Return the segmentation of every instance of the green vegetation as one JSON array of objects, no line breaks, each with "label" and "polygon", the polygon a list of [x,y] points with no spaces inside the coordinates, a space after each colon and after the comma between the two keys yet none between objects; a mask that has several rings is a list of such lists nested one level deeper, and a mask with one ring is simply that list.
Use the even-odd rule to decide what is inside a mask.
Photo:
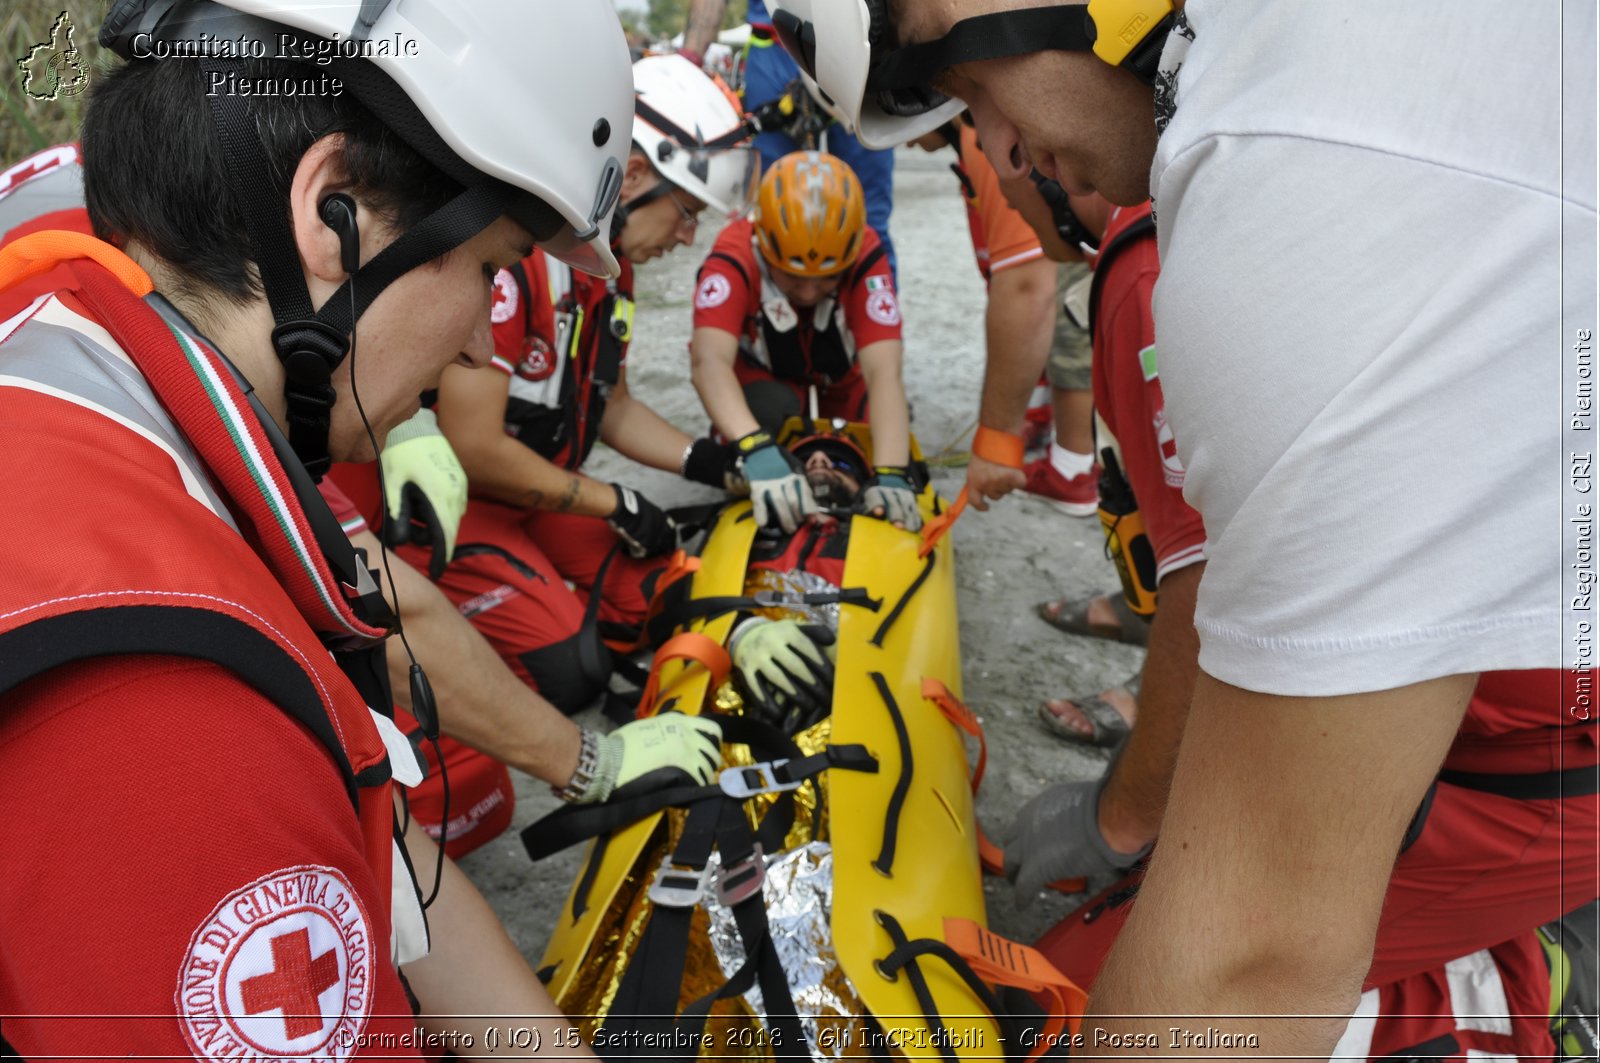
[{"label": "green vegetation", "polygon": [[[625,28],[653,40],[669,39],[684,31],[687,24],[689,0],[649,0],[649,8],[647,13],[625,11],[620,12]],[[722,22],[722,29],[729,29],[744,23],[747,7],[747,0],[727,0],[726,8]]]}]

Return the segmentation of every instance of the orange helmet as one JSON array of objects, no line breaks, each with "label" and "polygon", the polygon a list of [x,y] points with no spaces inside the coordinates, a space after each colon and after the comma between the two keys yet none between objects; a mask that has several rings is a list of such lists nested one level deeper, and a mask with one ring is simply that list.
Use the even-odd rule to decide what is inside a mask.
[{"label": "orange helmet", "polygon": [[804,150],[784,156],[766,171],[759,188],[755,227],[761,252],[770,266],[798,276],[823,277],[836,274],[850,266],[859,254],[865,228],[864,192],[857,177],[848,165],[834,155]]}]

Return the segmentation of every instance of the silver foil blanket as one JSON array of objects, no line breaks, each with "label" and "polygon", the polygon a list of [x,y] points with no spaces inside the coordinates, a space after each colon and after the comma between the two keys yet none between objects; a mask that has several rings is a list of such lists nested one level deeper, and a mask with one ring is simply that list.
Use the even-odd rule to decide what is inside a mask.
[{"label": "silver foil blanket", "polygon": [[[814,1059],[819,1063],[831,1063],[841,1057],[851,1038],[834,1036],[818,1038],[819,1025],[826,1024],[834,1030],[859,1020],[865,1009],[837,961],[830,936],[833,872],[831,845],[817,841],[769,857],[763,887],[770,938],[775,946]],[[712,897],[705,897],[711,945],[725,976],[731,977],[745,961],[745,949],[732,912]],[[754,986],[743,996],[755,1014],[765,1014],[759,988]]]}]

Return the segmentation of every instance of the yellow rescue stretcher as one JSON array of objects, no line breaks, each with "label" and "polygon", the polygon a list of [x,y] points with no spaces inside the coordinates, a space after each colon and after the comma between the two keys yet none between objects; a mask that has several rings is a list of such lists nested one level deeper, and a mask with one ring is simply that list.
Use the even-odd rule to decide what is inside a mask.
[{"label": "yellow rescue stretcher", "polygon": [[[645,944],[647,927],[671,904],[726,888],[730,867],[711,880],[673,871],[674,850],[688,829],[681,809],[656,810],[597,839],[561,913],[540,968],[557,1005],[578,1021],[603,1056],[666,1054],[684,1058],[826,1058],[893,1056],[910,1059],[1019,1058],[1030,1053],[1004,1041],[993,986],[1021,987],[1076,1027],[1083,994],[1034,951],[987,931],[973,795],[983,762],[971,772],[963,733],[982,735],[962,703],[953,547],[946,538],[923,550],[923,537],[872,518],[852,519],[841,586],[851,591],[838,605],[832,715],[794,738],[806,762],[833,751],[857,751],[796,789],[756,794],[745,803],[750,827],[781,799],[797,806],[780,853],[755,853],[770,866],[812,843],[831,865],[831,907],[818,951],[833,952],[819,975],[822,997],[795,998],[805,1044],[773,1044],[793,1023],[762,1022],[742,994],[706,1000],[736,972],[708,941],[718,933],[710,902],[690,918],[679,989],[667,1006],[678,1012],[700,999],[705,1023],[649,1024],[650,1039],[611,1008],[619,999],[641,999],[624,985],[630,965],[651,962],[669,980],[680,963]],[[692,621],[658,651],[640,711],[740,712],[743,706],[722,662],[705,650],[725,644],[736,618],[727,612]],[[724,506],[710,528],[689,585],[689,601],[746,595],[747,568],[756,531],[747,500]],[[779,775],[751,748],[728,741],[723,782],[759,789]],[[918,496],[925,522],[943,514],[944,501],[928,486]],[[836,425],[870,453],[870,436],[864,425]],[[544,821],[523,832],[531,855],[537,850]],[[705,1031],[685,1051],[685,1028]],[[805,429],[795,419],[779,441]],[[779,898],[768,881],[767,905]],[[689,892],[673,896],[674,881]]]}]

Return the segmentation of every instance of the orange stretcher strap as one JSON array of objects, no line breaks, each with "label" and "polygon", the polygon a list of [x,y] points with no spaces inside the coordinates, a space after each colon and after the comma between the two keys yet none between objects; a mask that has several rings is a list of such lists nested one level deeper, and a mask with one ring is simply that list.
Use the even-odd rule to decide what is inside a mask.
[{"label": "orange stretcher strap", "polygon": [[[732,662],[726,650],[714,640],[698,632],[683,632],[666,641],[655,654],[648,681],[635,712],[636,718],[644,718],[656,714],[662,667],[671,660],[684,660],[700,664],[711,674],[710,689],[715,690],[725,680],[732,668]],[[685,670],[684,675],[689,675],[691,670]]]},{"label": "orange stretcher strap", "polygon": [[[986,769],[987,753],[986,737],[981,724],[967,705],[954,695],[942,681],[925,677],[922,681],[921,690],[922,696],[933,703],[951,724],[961,731],[976,738],[979,744],[979,757],[970,779],[972,793],[977,793]],[[1004,875],[1003,850],[989,838],[982,826],[977,824],[977,841],[981,867],[990,874]]]},{"label": "orange stretcher strap", "polygon": [[1023,469],[1025,464],[1025,442],[1021,436],[988,428],[980,424],[976,429],[971,450],[972,454],[987,461],[1018,470]]},{"label": "orange stretcher strap", "polygon": [[922,541],[918,551],[918,558],[924,558],[932,551],[965,509],[968,501],[968,488],[964,485],[955,500],[944,513],[927,522],[922,529]]},{"label": "orange stretcher strap", "polygon": [[923,698],[932,702],[952,725],[961,731],[977,739],[979,746],[978,761],[971,777],[971,788],[974,795],[978,790],[986,769],[987,752],[986,739],[982,725],[968,706],[953,694],[943,682],[935,678],[922,679],[921,692]]},{"label": "orange stretcher strap", "polygon": [[[987,755],[986,738],[981,724],[971,709],[939,680],[924,677],[921,688],[922,696],[933,703],[953,726],[977,739],[980,747],[978,762],[971,776],[971,790],[976,795],[985,772]],[[997,876],[1004,875],[1004,849],[994,842],[979,823],[977,827],[977,840],[980,863],[984,871]],[[1085,892],[1087,882],[1082,878],[1070,878],[1051,883],[1050,888],[1068,894]]]},{"label": "orange stretcher strap", "polygon": [[126,254],[109,244],[83,233],[60,230],[45,230],[22,237],[0,249],[0,289],[9,288],[73,259],[89,258],[109,271],[136,296],[142,298],[153,290],[153,283],[146,272]]},{"label": "orange stretcher strap", "polygon": [[641,623],[638,636],[632,640],[608,639],[604,640],[609,648],[625,655],[640,651],[650,645],[653,623],[664,609],[669,598],[668,590],[680,580],[697,572],[702,560],[698,557],[689,555],[685,550],[679,549],[672,554],[666,566],[657,577],[653,593],[646,609],[645,620]]},{"label": "orange stretcher strap", "polygon": [[947,917],[943,924],[946,943],[965,960],[977,976],[988,983],[1016,987],[1043,998],[1040,1002],[1046,1009],[1044,1033],[1029,1056],[1030,1060],[1038,1058],[1056,1045],[1064,1025],[1075,1035],[1079,1031],[1088,995],[1036,950],[998,935],[970,920]]}]

